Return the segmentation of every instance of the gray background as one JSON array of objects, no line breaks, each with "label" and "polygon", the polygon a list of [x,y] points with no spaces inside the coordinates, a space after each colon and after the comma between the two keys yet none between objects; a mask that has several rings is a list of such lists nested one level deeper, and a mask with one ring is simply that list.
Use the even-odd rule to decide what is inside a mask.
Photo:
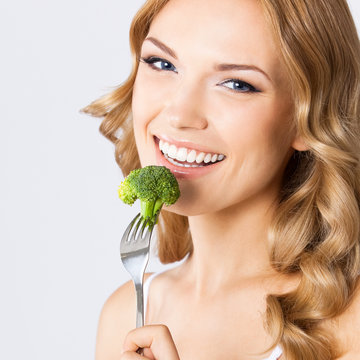
[{"label": "gray background", "polygon": [[[122,82],[130,71],[130,56],[128,48],[128,29],[132,17],[143,1],[89,0],[44,1],[7,0],[0,3],[0,107],[1,117],[0,150],[1,169],[0,182],[0,276],[1,280],[0,315],[0,359],[60,360],[67,359],[93,359],[98,316],[104,300],[129,277],[121,265],[118,253],[119,240],[126,225],[138,209],[123,205],[115,193],[122,177],[113,157],[113,145],[97,133],[100,120],[79,114],[78,110]],[[350,0],[350,5],[360,29],[360,0]],[[149,270],[160,270],[160,264],[153,258]]]}]

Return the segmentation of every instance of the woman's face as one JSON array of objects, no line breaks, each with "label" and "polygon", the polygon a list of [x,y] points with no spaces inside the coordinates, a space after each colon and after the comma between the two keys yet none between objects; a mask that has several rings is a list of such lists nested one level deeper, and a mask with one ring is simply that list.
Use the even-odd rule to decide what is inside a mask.
[{"label": "woman's face", "polygon": [[136,142],[142,166],[155,164],[167,166],[178,179],[182,197],[170,209],[183,215],[196,215],[218,211],[253,202],[272,203],[278,195],[284,168],[293,151],[295,137],[292,119],[293,111],[288,81],[277,49],[259,3],[253,0],[170,0],[153,21],[148,35],[141,48],[141,58],[134,88],[132,109]]}]

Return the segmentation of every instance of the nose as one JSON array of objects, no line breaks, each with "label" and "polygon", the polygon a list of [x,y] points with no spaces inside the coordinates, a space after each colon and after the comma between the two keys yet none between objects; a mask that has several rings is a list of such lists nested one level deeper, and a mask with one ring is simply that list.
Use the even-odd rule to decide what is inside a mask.
[{"label": "nose", "polygon": [[207,128],[208,124],[207,118],[205,114],[206,112],[205,96],[201,89],[195,84],[184,84],[178,88],[171,95],[165,105],[164,114],[169,124],[173,127],[179,129],[193,129],[202,130]]}]

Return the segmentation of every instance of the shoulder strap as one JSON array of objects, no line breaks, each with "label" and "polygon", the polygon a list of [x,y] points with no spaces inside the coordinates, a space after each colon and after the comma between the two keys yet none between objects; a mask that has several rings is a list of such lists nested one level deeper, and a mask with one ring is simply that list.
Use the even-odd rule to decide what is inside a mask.
[{"label": "shoulder strap", "polygon": [[158,272],[150,275],[146,280],[143,286],[143,290],[144,308],[144,317],[146,321],[147,307],[149,294],[149,290],[152,280],[160,273]]},{"label": "shoulder strap", "polygon": [[277,345],[271,354],[270,357],[269,357],[263,360],[277,360],[282,354],[282,350],[280,346],[278,344],[278,347]]}]

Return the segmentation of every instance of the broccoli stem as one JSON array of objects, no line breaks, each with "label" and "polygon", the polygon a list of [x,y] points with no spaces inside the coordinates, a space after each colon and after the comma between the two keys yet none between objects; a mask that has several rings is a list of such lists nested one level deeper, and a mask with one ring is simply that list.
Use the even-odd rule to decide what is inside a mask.
[{"label": "broccoli stem", "polygon": [[151,218],[152,218],[153,214],[154,202],[141,201],[141,214],[144,219]]},{"label": "broccoli stem", "polygon": [[157,199],[154,206],[153,213],[154,216],[160,211],[163,205],[163,201],[161,199]]},{"label": "broccoli stem", "polygon": [[144,219],[145,219],[149,218],[151,222],[154,222],[155,215],[160,211],[163,205],[163,201],[159,198],[155,201],[150,201],[152,202],[145,201],[141,201],[141,214],[143,218]]}]

